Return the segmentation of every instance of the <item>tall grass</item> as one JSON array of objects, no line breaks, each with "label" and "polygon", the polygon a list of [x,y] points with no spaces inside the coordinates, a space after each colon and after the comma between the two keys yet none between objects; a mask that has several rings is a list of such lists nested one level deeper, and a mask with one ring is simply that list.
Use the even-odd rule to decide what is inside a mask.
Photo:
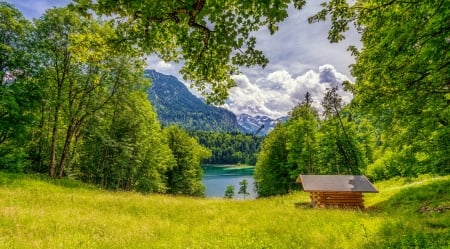
[{"label": "tall grass", "polygon": [[279,197],[243,201],[239,200],[207,199],[158,195],[144,195],[127,192],[107,192],[70,180],[52,180],[34,176],[13,175],[0,173],[0,248],[450,248],[450,210],[438,213],[439,208],[450,206],[450,177],[412,179],[406,183],[404,178],[376,184],[381,193],[366,195],[367,211],[349,210],[321,210],[309,208],[309,196],[305,193],[299,192]]}]

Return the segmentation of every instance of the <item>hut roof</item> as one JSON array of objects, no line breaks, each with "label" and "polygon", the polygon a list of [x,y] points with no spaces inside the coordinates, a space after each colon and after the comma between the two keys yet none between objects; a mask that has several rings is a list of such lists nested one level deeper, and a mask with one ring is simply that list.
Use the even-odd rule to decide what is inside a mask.
[{"label": "hut roof", "polygon": [[303,186],[304,191],[309,192],[368,192],[377,193],[378,191],[366,177],[362,175],[299,175],[296,182],[301,182]]}]

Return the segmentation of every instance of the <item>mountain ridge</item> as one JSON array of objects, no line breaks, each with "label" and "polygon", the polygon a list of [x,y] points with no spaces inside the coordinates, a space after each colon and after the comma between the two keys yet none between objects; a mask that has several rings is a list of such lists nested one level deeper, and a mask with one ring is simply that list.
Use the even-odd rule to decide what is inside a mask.
[{"label": "mountain ridge", "polygon": [[152,79],[152,84],[148,91],[148,98],[158,115],[160,121],[163,126],[173,125],[174,124],[186,130],[216,131],[221,132],[238,132],[257,135],[265,135],[282,119],[275,119],[262,115],[253,116],[246,114],[237,115],[227,109],[206,104],[206,102],[192,94],[187,87],[174,76],[163,74],[151,69],[147,69],[144,73],[145,77]]}]

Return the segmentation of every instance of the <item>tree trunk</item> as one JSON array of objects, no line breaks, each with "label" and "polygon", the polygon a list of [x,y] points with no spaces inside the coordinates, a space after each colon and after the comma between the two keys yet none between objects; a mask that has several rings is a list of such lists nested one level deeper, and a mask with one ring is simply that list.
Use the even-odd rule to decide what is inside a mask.
[{"label": "tree trunk", "polygon": [[59,106],[55,106],[55,111],[52,130],[51,147],[51,156],[50,163],[49,176],[53,178],[54,177],[55,177],[56,157],[56,145],[57,129],[57,125],[59,118]]},{"label": "tree trunk", "polygon": [[58,167],[58,176],[60,179],[63,175],[64,170],[68,156],[70,149],[71,141],[74,133],[74,129],[72,124],[70,124],[67,131],[63,149],[61,154],[61,158]]}]

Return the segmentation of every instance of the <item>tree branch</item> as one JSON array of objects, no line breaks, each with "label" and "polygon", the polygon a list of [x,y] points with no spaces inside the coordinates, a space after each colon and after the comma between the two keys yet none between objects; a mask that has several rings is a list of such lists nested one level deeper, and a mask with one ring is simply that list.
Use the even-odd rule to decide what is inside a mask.
[{"label": "tree branch", "polygon": [[[204,32],[205,38],[204,36],[203,42],[206,50],[209,45],[209,40],[212,32],[209,28],[204,25],[197,23],[196,19],[198,15],[205,6],[206,0],[197,0],[192,7],[193,8],[183,7],[177,8],[172,11],[167,13],[165,17],[161,17],[149,16],[146,17],[145,25],[145,29],[144,31],[146,36],[148,35],[149,27],[153,22],[161,23],[167,21],[172,21],[178,24],[181,20],[179,16],[177,16],[181,14],[189,17],[187,24],[191,27]],[[135,19],[142,16],[142,12],[137,10],[134,14]],[[182,4],[186,3],[181,2]]]}]

